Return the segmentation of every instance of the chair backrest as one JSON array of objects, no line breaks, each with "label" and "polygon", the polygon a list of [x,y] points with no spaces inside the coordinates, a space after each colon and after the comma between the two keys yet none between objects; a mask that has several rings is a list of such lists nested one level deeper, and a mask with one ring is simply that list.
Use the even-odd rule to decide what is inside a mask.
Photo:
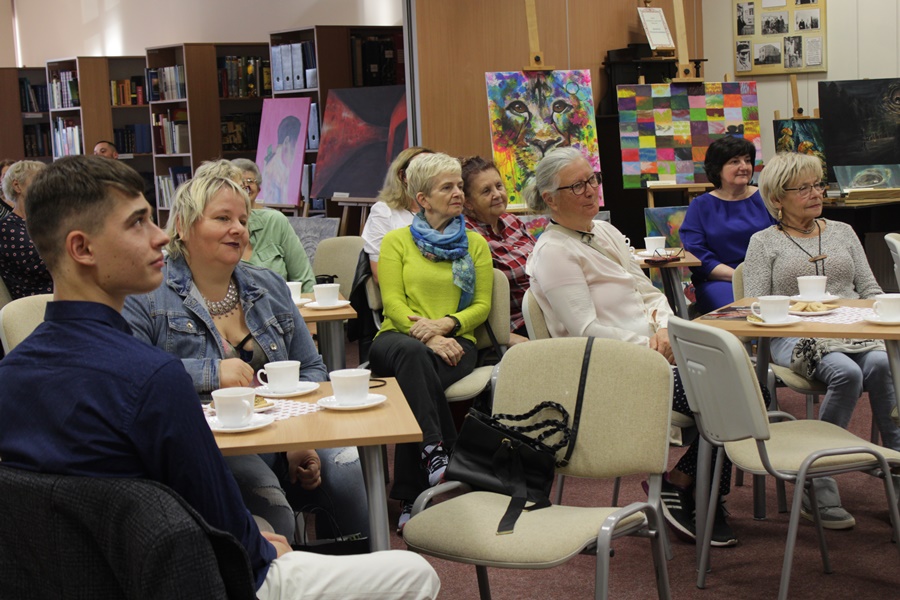
[{"label": "chair backrest", "polygon": [[[673,378],[671,368],[662,355],[643,346],[610,339],[594,339],[592,348],[579,431],[570,464],[557,470],[562,474],[586,477],[614,477],[636,473],[657,474],[666,470]],[[523,413],[542,401],[553,400],[563,405],[573,418],[587,338],[554,338],[515,345],[508,350],[496,369],[493,408],[494,413]],[[538,413],[535,422],[547,417]]]},{"label": "chair backrest", "polygon": [[354,279],[359,256],[364,246],[364,240],[359,236],[342,236],[327,238],[322,240],[316,250],[315,257],[312,263],[315,275],[337,275],[337,281],[340,285],[340,292],[344,297],[349,299]]},{"label": "chair backrest", "polygon": [[52,294],[43,294],[20,298],[9,303],[0,310],[0,339],[4,352],[8,353],[33,332],[35,328],[43,322],[46,306],[52,299]]},{"label": "chair backrest", "polygon": [[248,556],[239,542],[230,534],[210,528],[197,513],[170,489],[155,482],[137,479],[107,479],[35,473],[19,469],[0,467],[0,556],[0,578],[3,582],[3,597],[31,598],[70,597],[99,598],[255,598],[255,583]]},{"label": "chair backrest", "polygon": [[714,443],[754,438],[760,440],[769,439],[767,412],[753,366],[741,342],[732,333],[709,326],[673,317],[668,322],[669,336],[689,404],[703,436]]},{"label": "chair backrest", "polygon": [[900,233],[889,233],[885,235],[885,240],[892,256],[893,260],[895,278],[897,281],[899,287],[900,285]]},{"label": "chair backrest", "polygon": [[339,230],[340,222],[340,218],[312,217],[295,217],[289,216],[288,219],[299,238],[307,254],[309,260],[311,264],[313,263],[318,245],[324,239],[337,236]]},{"label": "chair backrest", "polygon": [[[489,323],[493,332],[501,346],[507,346],[509,342],[510,330],[510,294],[509,281],[501,270],[493,268],[493,285],[490,311],[486,323]],[[481,325],[475,329],[476,348],[481,349],[488,348],[493,345],[485,325]]]},{"label": "chair backrest", "polygon": [[367,277],[365,284],[365,289],[368,306],[371,309],[376,328],[380,329],[382,322],[383,301],[380,292],[379,284],[375,282],[374,277]]},{"label": "chair backrest", "polygon": [[734,300],[736,301],[745,297],[744,291],[743,274],[744,263],[740,263],[735,269],[732,278],[732,284]]},{"label": "chair backrest", "polygon": [[540,339],[547,339],[551,337],[543,312],[533,292],[529,288],[526,292],[523,298],[523,314],[529,338],[533,340]]},{"label": "chair backrest", "polygon": [[5,283],[0,277],[0,309],[13,300],[11,296]]}]

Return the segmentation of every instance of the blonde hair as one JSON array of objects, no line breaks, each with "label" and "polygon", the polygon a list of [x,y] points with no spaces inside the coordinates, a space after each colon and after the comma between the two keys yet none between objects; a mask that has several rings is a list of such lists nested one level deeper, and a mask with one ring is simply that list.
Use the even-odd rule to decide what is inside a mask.
[{"label": "blonde hair", "polygon": [[422,154],[432,154],[433,151],[423,147],[414,146],[401,151],[391,164],[385,177],[384,184],[378,195],[378,199],[393,209],[400,210],[408,208],[413,202],[413,197],[408,193],[402,177],[406,172],[414,158]]},{"label": "blonde hair", "polygon": [[767,162],[759,177],[759,190],[767,209],[774,218],[779,219],[779,207],[775,205],[776,201],[780,202],[786,195],[784,188],[803,176],[820,178],[822,173],[822,163],[817,157],[799,153],[784,152],[778,154]]},{"label": "blonde hair", "polygon": [[419,192],[427,196],[431,194],[435,177],[444,174],[453,174],[461,177],[461,166],[459,160],[446,154],[440,153],[424,154],[411,163],[407,172],[407,191],[410,196],[415,198]]},{"label": "blonde hair", "polygon": [[[243,199],[249,216],[251,209],[249,197],[240,184],[241,170],[225,160],[204,163],[198,168],[194,177],[178,187],[173,200],[167,230],[170,240],[166,248],[169,255],[175,257],[187,255],[186,247],[178,231],[187,231],[200,219],[209,201],[222,189],[229,188]],[[235,171],[238,175],[237,180],[232,176]]]}]

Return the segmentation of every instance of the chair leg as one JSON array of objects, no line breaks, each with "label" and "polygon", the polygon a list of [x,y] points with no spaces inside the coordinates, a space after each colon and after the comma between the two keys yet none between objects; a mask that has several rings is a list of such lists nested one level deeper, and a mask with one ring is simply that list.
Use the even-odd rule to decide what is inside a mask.
[{"label": "chair leg", "polygon": [[816,395],[812,394],[806,394],[806,417],[809,421],[815,418],[814,411],[814,406],[816,398]]},{"label": "chair leg", "polygon": [[[833,572],[830,565],[830,560],[823,528],[820,515],[818,510],[812,510],[813,518],[817,533],[823,565],[823,570],[827,575]],[[809,490],[811,508],[815,509],[818,505],[815,489],[811,479],[808,488],[805,488]]]},{"label": "chair leg", "polygon": [[562,498],[565,477],[561,474],[557,474],[556,479],[556,487],[553,500],[553,504],[560,505]]},{"label": "chair leg", "polygon": [[672,560],[672,554],[667,535],[667,528],[660,504],[658,505],[654,513],[647,515],[650,520],[655,519],[655,523],[650,523],[651,527],[655,528],[658,534],[650,539],[652,556],[654,563],[658,595],[659,600],[670,600],[671,596],[667,567],[667,560]]},{"label": "chair leg", "polygon": [[875,444],[879,444],[880,438],[880,433],[873,414],[872,423],[871,421],[870,439],[871,443]]},{"label": "chair leg", "polygon": [[[716,456],[713,478],[708,502],[705,515],[696,515],[695,519],[704,519],[704,523],[703,536],[700,542],[701,546],[700,556],[698,567],[697,587],[702,590],[705,586],[705,580],[710,560],[711,536],[718,499],[722,468],[724,457],[724,450],[720,448],[713,448]],[[702,489],[697,492],[702,493]]]},{"label": "chair leg", "polygon": [[476,565],[476,573],[478,584],[480,599],[483,600],[491,600],[491,594],[487,571],[487,567],[480,565]]},{"label": "chair leg", "polygon": [[785,482],[780,479],[776,479],[776,486],[777,508],[779,513],[788,513],[786,495]]},{"label": "chair leg", "polygon": [[761,475],[753,475],[753,492],[754,514],[754,519],[758,520],[762,520],[766,519],[766,483],[765,476]]},{"label": "chair leg", "polygon": [[621,481],[620,477],[615,478],[612,498],[612,502],[611,506],[616,507],[618,506],[618,501]]},{"label": "chair leg", "polygon": [[799,525],[801,507],[802,507],[803,482],[805,482],[805,473],[799,474],[795,483],[794,494],[789,522],[788,533],[785,546],[785,554],[784,558],[778,600],[788,600],[788,593],[792,564],[793,554],[796,543],[796,538]]},{"label": "chair leg", "polygon": [[740,470],[741,469],[736,469],[735,478],[735,485],[741,487],[744,485],[744,471]]}]

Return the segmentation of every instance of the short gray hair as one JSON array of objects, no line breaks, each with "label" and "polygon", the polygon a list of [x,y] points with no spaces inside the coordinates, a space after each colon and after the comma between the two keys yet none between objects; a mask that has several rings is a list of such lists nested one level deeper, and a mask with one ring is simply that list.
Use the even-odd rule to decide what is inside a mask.
[{"label": "short gray hair", "polygon": [[431,193],[436,177],[443,174],[453,174],[461,177],[461,166],[459,160],[444,153],[424,154],[419,155],[412,161],[407,169],[407,190],[410,196],[414,198],[421,192],[427,196]]},{"label": "short gray hair", "polygon": [[262,184],[262,176],[255,162],[246,158],[236,158],[231,161],[231,163],[243,172],[248,172],[253,173],[255,179],[260,188]]},{"label": "short gray hair", "polygon": [[5,198],[13,202],[18,202],[19,199],[14,187],[14,182],[18,181],[20,184],[24,184],[29,178],[46,167],[46,164],[38,161],[28,160],[23,160],[14,163],[9,167],[2,180],[2,189]]},{"label": "short gray hair", "polygon": [[760,174],[759,183],[760,193],[767,209],[774,218],[778,219],[779,208],[775,205],[776,201],[780,202],[786,195],[784,188],[800,177],[805,176],[820,178],[822,173],[822,163],[817,157],[800,153],[784,152],[778,154],[768,161]]},{"label": "short gray hair", "polygon": [[224,188],[230,188],[244,200],[249,217],[251,209],[249,197],[238,181],[233,178],[231,174],[241,171],[227,160],[204,163],[198,168],[193,178],[178,187],[175,193],[166,230],[171,242],[165,247],[169,255],[175,257],[187,254],[184,242],[178,232],[179,226],[182,232],[189,230],[201,217],[208,203],[214,195]]},{"label": "short gray hair", "polygon": [[565,168],[579,160],[587,160],[579,150],[573,147],[568,146],[554,149],[544,156],[538,164],[536,168],[533,182],[525,189],[524,196],[529,209],[539,213],[549,213],[549,208],[543,198],[543,192],[549,192],[556,195],[560,182],[559,173]]}]

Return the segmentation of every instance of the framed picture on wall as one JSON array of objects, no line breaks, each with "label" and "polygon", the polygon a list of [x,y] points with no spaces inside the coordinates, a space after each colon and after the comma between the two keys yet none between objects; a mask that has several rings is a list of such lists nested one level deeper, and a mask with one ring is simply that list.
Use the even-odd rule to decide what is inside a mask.
[{"label": "framed picture on wall", "polygon": [[826,0],[733,0],[734,62],[736,76],[741,77],[827,71],[825,42],[826,36]]}]

